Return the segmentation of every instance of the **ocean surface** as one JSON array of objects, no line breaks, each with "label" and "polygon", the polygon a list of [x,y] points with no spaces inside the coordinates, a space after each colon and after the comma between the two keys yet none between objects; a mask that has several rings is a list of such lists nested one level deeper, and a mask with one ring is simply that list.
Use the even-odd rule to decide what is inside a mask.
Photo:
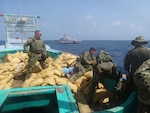
[{"label": "ocean surface", "polygon": [[[108,52],[109,52],[113,59],[114,63],[116,63],[119,71],[120,69],[122,72],[126,72],[125,71],[123,67],[123,61],[125,56],[128,51],[134,47],[134,46],[131,45],[131,41],[126,41],[120,40],[122,41],[116,40],[111,40],[113,41],[109,40],[110,41],[104,40],[106,41],[98,40],[94,40],[82,41],[81,43],[75,44],[61,44],[57,43],[54,41],[49,40],[45,40],[45,43],[49,45],[51,48],[56,49],[63,51],[69,52],[75,54],[79,55],[86,51],[90,51],[88,50],[92,47],[96,48],[97,51],[96,52],[95,56],[97,55],[98,51],[103,50],[107,51]],[[4,42],[4,41],[0,41],[0,45],[5,43]],[[149,47],[150,47],[150,43],[146,46]]]},{"label": "ocean surface", "polygon": [[[87,41],[82,41],[82,43],[76,44],[61,44],[57,43],[54,41],[46,41],[47,44],[51,46],[51,48],[57,49],[60,50],[69,52],[75,54],[79,55],[86,51],[89,51],[90,47],[92,47],[96,48],[97,51],[96,52],[95,57],[98,53],[98,51],[103,50],[107,51],[108,52],[109,52],[113,59],[114,63],[118,64],[117,65],[117,69],[122,71],[123,73],[127,73],[126,72],[123,67],[124,58],[127,52],[133,48],[135,47],[132,44],[131,46],[131,41],[117,40],[103,40],[105,41],[101,40],[89,40]],[[150,43],[148,43],[147,47],[150,47]]]}]

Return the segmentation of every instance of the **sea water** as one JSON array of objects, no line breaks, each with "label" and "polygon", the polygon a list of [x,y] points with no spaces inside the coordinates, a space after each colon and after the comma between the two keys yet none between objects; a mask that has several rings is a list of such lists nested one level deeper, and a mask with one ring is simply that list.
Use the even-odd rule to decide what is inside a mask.
[{"label": "sea water", "polygon": [[[127,40],[84,40],[80,43],[76,44],[62,44],[55,42],[57,41],[51,40],[45,40],[45,43],[51,47],[51,48],[56,49],[63,51],[69,52],[77,55],[81,55],[83,52],[88,51],[92,47],[96,48],[97,51],[96,52],[95,57],[98,53],[98,51],[103,50],[107,51],[108,52],[109,52],[112,57],[115,64],[117,64],[117,68],[123,72],[125,72],[124,67],[123,69],[124,58],[127,52],[133,48],[135,47],[132,44],[131,46],[131,41]],[[0,45],[5,43],[4,42],[4,41],[0,41]],[[148,43],[147,47],[150,47],[150,43]]]}]

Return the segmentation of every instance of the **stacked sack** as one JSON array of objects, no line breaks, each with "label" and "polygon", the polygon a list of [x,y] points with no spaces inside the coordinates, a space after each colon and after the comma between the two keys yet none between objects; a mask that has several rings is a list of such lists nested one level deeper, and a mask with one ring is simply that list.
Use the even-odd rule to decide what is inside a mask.
[{"label": "stacked sack", "polygon": [[14,79],[17,76],[21,73],[22,73],[25,68],[25,65],[26,67],[28,57],[27,54],[20,52],[15,53],[17,54],[8,54],[5,58],[5,59],[4,63],[0,63],[0,89],[8,89],[13,87]]},{"label": "stacked sack", "polygon": [[[68,79],[64,77],[65,75],[62,69],[62,67],[66,67],[73,66],[76,60],[76,56],[72,54],[68,53],[64,53],[60,55],[56,60],[50,57],[49,56],[46,60],[47,65],[48,63],[48,68],[42,70],[42,69],[39,62],[37,62],[33,69],[31,77],[23,82],[22,87],[39,86],[51,85],[68,84],[73,92],[76,92],[77,90],[77,89],[76,85],[71,83]],[[13,88],[14,82],[15,84],[14,79],[19,77],[20,76],[24,76],[28,62],[28,56],[26,53],[20,52],[18,52],[14,54],[10,54],[6,55],[4,63],[0,63],[0,89],[6,89]]]},{"label": "stacked sack", "polygon": [[76,60],[77,56],[69,53],[67,53],[65,52],[61,54],[55,61],[55,63],[61,66],[62,67],[68,67],[73,66],[76,62]]}]

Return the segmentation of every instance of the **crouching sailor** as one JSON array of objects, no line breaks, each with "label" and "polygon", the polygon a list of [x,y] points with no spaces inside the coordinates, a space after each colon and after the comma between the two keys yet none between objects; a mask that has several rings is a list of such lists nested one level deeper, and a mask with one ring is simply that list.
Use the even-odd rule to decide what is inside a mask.
[{"label": "crouching sailor", "polygon": [[[118,83],[119,78],[123,77],[121,76],[121,72],[117,71],[117,67],[116,64],[114,64],[112,59],[109,53],[105,51],[101,50],[100,50],[96,58],[97,62],[98,63],[94,66],[93,71],[93,77],[91,81],[90,80],[89,88],[87,96],[87,101],[90,102],[91,102],[91,100],[93,96],[93,94],[96,89],[95,89],[98,84],[98,82],[104,83],[102,82],[103,80],[103,78],[110,78],[115,79]],[[117,88],[119,87],[123,87],[122,86],[118,86],[117,84]]]},{"label": "crouching sailor", "polygon": [[94,55],[96,51],[96,49],[92,47],[93,48],[90,48],[89,52],[85,52],[78,58],[77,59],[75,66],[75,72],[77,73],[73,74],[73,76],[68,79],[73,83],[78,79],[85,73],[88,71],[92,71],[93,69],[93,67],[96,63],[96,57],[95,59]]}]

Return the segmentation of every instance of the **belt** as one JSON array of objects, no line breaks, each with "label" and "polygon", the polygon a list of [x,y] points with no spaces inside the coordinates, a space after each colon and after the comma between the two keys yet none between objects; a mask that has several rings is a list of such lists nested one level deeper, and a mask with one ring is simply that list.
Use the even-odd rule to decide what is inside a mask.
[{"label": "belt", "polygon": [[43,52],[40,50],[35,50],[33,51],[29,51],[37,54],[41,54]]}]

